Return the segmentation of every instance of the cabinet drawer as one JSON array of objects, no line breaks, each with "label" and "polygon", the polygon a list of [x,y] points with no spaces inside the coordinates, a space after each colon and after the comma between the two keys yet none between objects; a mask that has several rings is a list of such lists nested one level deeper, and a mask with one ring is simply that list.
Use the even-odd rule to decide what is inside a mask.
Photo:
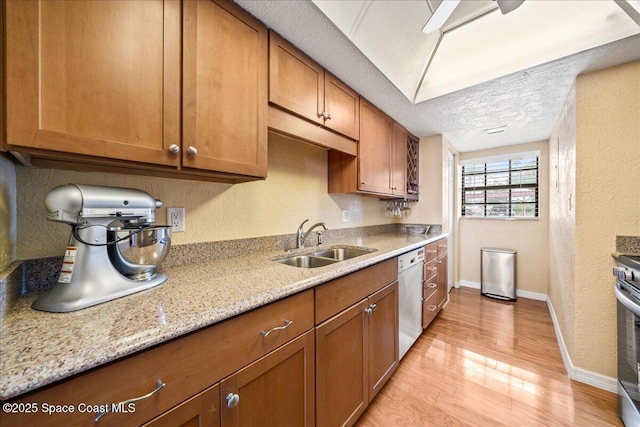
[{"label": "cabinet drawer", "polygon": [[319,286],[315,290],[315,318],[316,324],[320,323],[332,316],[361,300],[367,297],[387,285],[397,280],[397,256],[390,259],[331,281]]},{"label": "cabinet drawer", "polygon": [[431,293],[431,295],[423,301],[423,312],[422,316],[423,320],[422,319],[423,328],[427,327],[439,312],[438,305],[438,291]]},{"label": "cabinet drawer", "polygon": [[[96,414],[92,411],[82,412],[77,408],[80,403],[92,406],[116,404],[125,400],[145,395],[157,388],[159,381],[166,385],[151,396],[135,403],[135,412],[123,413],[109,413],[100,420],[100,426],[138,425],[173,407],[269,352],[313,327],[313,290],[308,290],[176,339],[26,395],[14,400],[21,402],[37,402],[41,408],[44,402],[50,405],[73,405],[77,409],[72,413],[51,415],[41,414],[2,414],[2,424],[17,425],[60,426],[93,425]],[[282,327],[288,324],[287,328],[273,330],[274,327]],[[266,337],[261,331],[270,332]]]},{"label": "cabinet drawer", "polygon": [[427,244],[425,247],[425,261],[430,261],[436,258],[438,254],[438,241]]},{"label": "cabinet drawer", "polygon": [[438,283],[434,280],[432,281],[425,281],[424,285],[423,286],[423,300],[425,300],[432,296],[434,292],[437,292],[438,288]]},{"label": "cabinet drawer", "polygon": [[441,256],[443,254],[447,253],[448,247],[448,239],[445,238],[441,239],[434,243],[437,243],[437,256]]},{"label": "cabinet drawer", "polygon": [[433,281],[435,282],[434,276],[437,275],[437,261],[435,258],[425,263],[424,272],[425,282],[429,281]]}]

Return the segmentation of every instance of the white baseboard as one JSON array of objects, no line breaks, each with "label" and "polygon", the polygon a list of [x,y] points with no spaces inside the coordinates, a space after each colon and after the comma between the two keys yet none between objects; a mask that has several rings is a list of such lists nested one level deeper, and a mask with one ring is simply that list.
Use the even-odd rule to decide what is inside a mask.
[{"label": "white baseboard", "polygon": [[[617,393],[617,379],[574,366],[565,344],[553,306],[551,302],[546,294],[539,293],[521,290],[516,290],[517,297],[546,301],[552,320],[556,336],[565,368],[570,379],[584,383],[613,393]],[[461,280],[456,283],[456,287],[462,286],[479,290],[481,287],[479,282]]]},{"label": "white baseboard", "polygon": [[577,381],[605,390],[613,393],[617,393],[617,379],[574,366],[568,351],[551,301],[547,298],[547,304],[553,323],[556,336],[566,370],[570,379]]},{"label": "white baseboard", "polygon": [[[516,296],[519,297],[537,300],[543,301],[547,301],[547,295],[539,293],[528,291],[516,289]],[[460,281],[456,283],[456,288],[461,286],[476,289],[481,289],[481,284],[478,282],[464,280],[460,280]]]}]

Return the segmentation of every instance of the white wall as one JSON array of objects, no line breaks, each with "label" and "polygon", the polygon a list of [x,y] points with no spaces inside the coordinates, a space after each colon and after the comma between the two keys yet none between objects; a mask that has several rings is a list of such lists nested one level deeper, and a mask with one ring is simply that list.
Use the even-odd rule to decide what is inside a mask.
[{"label": "white wall", "polygon": [[16,232],[16,174],[14,165],[4,156],[0,154],[0,272],[15,260],[16,254],[15,248]]},{"label": "white wall", "polygon": [[459,267],[460,281],[480,284],[480,253],[482,247],[492,247],[512,249],[517,251],[516,279],[517,289],[546,295],[548,287],[548,249],[549,245],[548,234],[549,221],[548,212],[548,190],[549,186],[548,175],[548,142],[544,141],[494,149],[460,153],[460,161],[476,158],[488,157],[508,153],[514,153],[540,150],[539,173],[539,220],[516,220],[465,218],[459,219]]},{"label": "white wall", "polygon": [[[164,203],[158,215],[158,223],[166,223],[166,207],[182,206],[186,208],[186,233],[173,233],[172,240],[173,245],[294,233],[301,222],[308,218],[311,223],[322,221],[333,229],[390,223],[394,220],[384,216],[384,203],[375,198],[347,194],[331,195],[327,194],[327,152],[322,149],[277,135],[269,134],[268,175],[267,180],[231,185],[204,182],[98,173],[90,173],[21,167],[17,167],[17,258],[22,259],[60,255],[66,246],[70,230],[69,226],[46,221],[42,204],[46,192],[55,186],[70,183],[92,184],[138,188],[146,191]],[[342,209],[349,209],[350,223],[342,223]]]}]

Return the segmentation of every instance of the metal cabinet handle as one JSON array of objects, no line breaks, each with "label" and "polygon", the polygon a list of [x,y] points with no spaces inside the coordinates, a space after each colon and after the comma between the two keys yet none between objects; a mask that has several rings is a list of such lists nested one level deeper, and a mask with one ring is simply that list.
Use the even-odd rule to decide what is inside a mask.
[{"label": "metal cabinet handle", "polygon": [[286,320],[285,319],[285,324],[282,326],[275,327],[266,332],[263,330],[261,331],[261,335],[264,337],[266,337],[271,333],[275,331],[283,330],[289,327],[293,322],[294,321]]},{"label": "metal cabinet handle", "polygon": [[437,253],[437,250],[428,250],[425,252],[430,253]]},{"label": "metal cabinet handle", "polygon": [[171,144],[169,147],[169,151],[174,154],[176,154],[180,152],[180,146],[176,144]]},{"label": "metal cabinet handle", "polygon": [[191,146],[190,145],[187,149],[187,154],[192,155],[197,155],[197,149],[195,147]]},{"label": "metal cabinet handle", "polygon": [[373,313],[373,309],[371,307],[367,307],[364,311],[366,314],[371,315]]},{"label": "metal cabinet handle", "polygon": [[428,283],[427,286],[428,288],[433,289],[437,287],[437,284],[433,283]]},{"label": "metal cabinet handle", "polygon": [[437,269],[437,267],[427,267],[427,270],[432,271],[438,270]]},{"label": "metal cabinet handle", "polygon": [[324,111],[317,116],[324,118],[326,120],[330,120],[332,118],[331,114],[329,114],[325,111]]},{"label": "metal cabinet handle", "polygon": [[437,306],[433,305],[432,305],[428,307],[428,310],[432,312],[436,310],[437,308]]},{"label": "metal cabinet handle", "polygon": [[[116,404],[111,406],[120,407],[125,406],[131,403],[137,402],[148,398],[158,393],[161,389],[165,387],[165,383],[162,380],[158,379],[156,385],[158,386],[154,390],[142,396],[125,400]],[[96,414],[95,422],[97,422],[111,411],[106,411],[104,412],[100,412]]]},{"label": "metal cabinet handle", "polygon": [[370,306],[373,312],[374,311],[377,309],[377,305],[375,303]]},{"label": "metal cabinet handle", "polygon": [[442,264],[442,261],[440,260],[435,261],[439,264]]},{"label": "metal cabinet handle", "polygon": [[233,408],[238,405],[240,398],[238,394],[233,393],[229,393],[226,397],[227,407],[229,408]]},{"label": "metal cabinet handle", "polygon": [[366,185],[366,181],[362,180],[364,181],[361,181],[361,185]]}]

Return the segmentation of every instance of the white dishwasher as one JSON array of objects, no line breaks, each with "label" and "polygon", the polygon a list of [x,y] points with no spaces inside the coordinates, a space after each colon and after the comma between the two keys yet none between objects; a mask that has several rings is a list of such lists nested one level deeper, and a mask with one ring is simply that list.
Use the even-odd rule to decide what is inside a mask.
[{"label": "white dishwasher", "polygon": [[399,357],[402,358],[417,339],[423,331],[422,326],[423,271],[424,253],[424,248],[420,248],[402,255],[398,257],[399,306]]}]

